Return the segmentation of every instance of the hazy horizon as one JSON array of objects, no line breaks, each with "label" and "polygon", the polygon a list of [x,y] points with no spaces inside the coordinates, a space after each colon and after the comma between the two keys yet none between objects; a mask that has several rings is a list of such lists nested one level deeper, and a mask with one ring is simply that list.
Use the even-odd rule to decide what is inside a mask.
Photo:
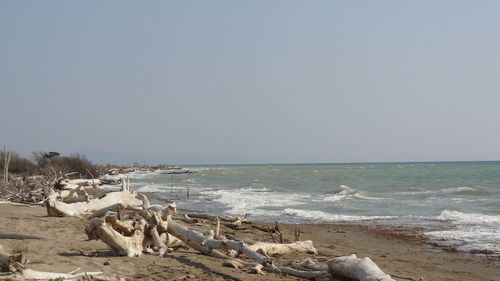
[{"label": "hazy horizon", "polygon": [[106,158],[118,161],[183,164],[336,163],[467,161],[494,161],[500,159],[500,133],[498,129],[500,94],[500,1],[424,1],[412,2],[390,1],[264,1],[239,2],[221,1],[0,1],[0,145],[28,157],[32,151],[57,151],[65,154],[80,153],[101,164]]}]

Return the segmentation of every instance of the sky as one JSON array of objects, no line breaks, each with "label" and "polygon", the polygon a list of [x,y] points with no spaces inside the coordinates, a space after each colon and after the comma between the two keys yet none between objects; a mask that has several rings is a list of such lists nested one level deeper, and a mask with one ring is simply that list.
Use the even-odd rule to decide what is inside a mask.
[{"label": "sky", "polygon": [[0,144],[27,157],[33,151],[57,151],[65,154],[82,153],[95,162],[125,162],[177,164],[367,162],[500,160],[500,1],[284,1],[14,1],[0,0]]}]

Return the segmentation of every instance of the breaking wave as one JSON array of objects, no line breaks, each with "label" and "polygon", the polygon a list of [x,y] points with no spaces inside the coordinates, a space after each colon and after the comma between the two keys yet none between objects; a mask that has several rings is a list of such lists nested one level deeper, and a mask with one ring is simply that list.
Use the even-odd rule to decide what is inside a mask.
[{"label": "breaking wave", "polygon": [[464,213],[456,211],[444,210],[437,218],[437,220],[446,221],[452,224],[452,227],[441,230],[426,232],[426,235],[441,241],[446,241],[455,245],[461,250],[482,249],[490,250],[496,252],[500,252],[500,216],[488,215],[473,213]]},{"label": "breaking wave", "polygon": [[388,219],[392,219],[392,216],[359,216],[351,215],[333,214],[320,211],[308,210],[295,209],[291,208],[287,208],[282,211],[282,215],[292,216],[314,221],[317,222],[321,221],[325,222],[342,221],[358,221],[367,220]]},{"label": "breaking wave", "polygon": [[380,198],[369,196],[365,193],[345,185],[340,185],[340,187],[335,189],[332,193],[333,193],[333,195],[329,195],[323,198],[322,201],[329,202],[334,202],[349,198],[353,198],[353,197],[357,198],[366,199],[382,199],[384,198]]},{"label": "breaking wave", "polygon": [[242,214],[250,212],[255,215],[263,214],[268,215],[269,213],[268,209],[277,208],[281,208],[285,206],[298,205],[305,204],[310,201],[311,196],[306,194],[300,194],[296,193],[288,194],[278,192],[274,192],[266,188],[242,188],[238,189],[232,189],[214,190],[202,191],[203,194],[213,198],[213,201],[223,204],[227,208],[226,212],[230,214]]},{"label": "breaking wave", "polygon": [[398,194],[416,194],[414,195],[423,194],[448,194],[455,193],[462,194],[466,195],[469,194],[473,195],[476,192],[481,191],[477,188],[464,186],[465,187],[459,187],[447,188],[436,190],[415,191],[412,191],[398,192]]}]

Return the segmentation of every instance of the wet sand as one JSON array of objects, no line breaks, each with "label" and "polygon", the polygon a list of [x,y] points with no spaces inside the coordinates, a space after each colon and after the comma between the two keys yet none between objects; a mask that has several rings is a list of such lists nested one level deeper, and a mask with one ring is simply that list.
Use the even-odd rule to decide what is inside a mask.
[{"label": "wet sand", "polygon": [[[77,218],[57,217],[48,217],[43,206],[16,206],[9,204],[0,204],[0,233],[11,232],[40,236],[44,240],[24,240],[0,239],[0,243],[11,252],[23,252],[31,262],[28,267],[39,270],[58,272],[68,272],[80,267],[82,271],[102,271],[106,274],[124,277],[128,280],[298,280],[294,277],[269,273],[262,275],[253,274],[247,269],[240,270],[222,266],[222,262],[214,258],[202,255],[191,249],[180,249],[163,258],[151,255],[132,258],[115,256],[102,241],[88,241],[84,231],[86,220]],[[396,280],[418,280],[422,276],[426,281],[443,280],[500,280],[500,261],[487,258],[443,251],[429,246],[418,239],[388,231],[374,231],[370,228],[354,225],[317,224],[313,225],[280,225],[285,240],[293,240],[295,227],[301,228],[300,240],[312,240],[319,251],[319,255],[296,254],[273,258],[275,265],[292,265],[295,261],[311,257],[322,263],[334,257],[353,254],[370,257],[385,272],[391,275]],[[267,233],[254,229],[248,223],[243,230],[236,231],[226,228],[221,229],[222,234],[233,233],[240,237],[272,242],[270,237]],[[346,280],[341,278],[332,277],[321,280]]]}]

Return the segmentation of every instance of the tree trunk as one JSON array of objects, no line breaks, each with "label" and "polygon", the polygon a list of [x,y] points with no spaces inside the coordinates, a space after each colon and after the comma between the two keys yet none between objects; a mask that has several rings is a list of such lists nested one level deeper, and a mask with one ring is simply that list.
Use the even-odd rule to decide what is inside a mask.
[{"label": "tree trunk", "polygon": [[136,198],[137,192],[130,190],[124,190],[117,192],[111,192],[99,199],[93,199],[83,202],[78,202],[69,204],[58,200],[59,194],[54,192],[49,195],[46,205],[49,216],[61,216],[82,217],[104,208],[109,207],[118,203],[123,205],[124,207],[131,206],[136,207],[142,205],[142,201]]},{"label": "tree trunk", "polygon": [[266,255],[285,254],[294,253],[294,252],[298,253],[302,253],[317,254],[317,251],[313,244],[311,240],[305,241],[297,241],[292,243],[286,244],[273,243],[259,242],[253,244],[249,246],[249,248],[258,252]]},{"label": "tree trunk", "polygon": [[86,272],[74,274],[74,272],[67,274],[64,273],[48,272],[39,271],[27,268],[17,263],[14,269],[16,272],[13,277],[19,278],[22,280],[54,280],[60,278],[64,280],[75,280],[80,278],[84,276],[88,276],[101,275],[103,272]]}]

